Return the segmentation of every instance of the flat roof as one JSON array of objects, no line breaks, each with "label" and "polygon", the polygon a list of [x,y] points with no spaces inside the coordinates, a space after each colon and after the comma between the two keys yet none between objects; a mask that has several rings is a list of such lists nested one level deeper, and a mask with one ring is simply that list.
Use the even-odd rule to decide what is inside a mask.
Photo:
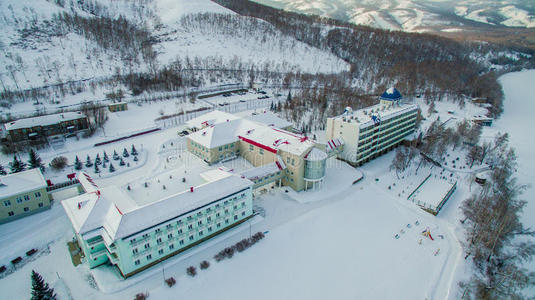
[{"label": "flat roof", "polygon": [[332,119],[341,119],[349,123],[357,123],[361,126],[365,126],[374,124],[374,120],[373,117],[377,118],[383,121],[389,119],[405,112],[413,110],[417,110],[418,106],[414,104],[404,104],[401,103],[397,104],[379,104],[354,111],[350,111],[338,116],[332,117]]},{"label": "flat roof", "polygon": [[410,200],[419,205],[435,209],[455,184],[455,181],[445,180],[447,179],[442,179],[436,175],[431,175],[414,193],[409,200]]},{"label": "flat roof", "polygon": [[224,112],[217,110],[212,111],[190,120],[186,122],[187,127],[192,128],[196,128],[198,129],[217,124],[229,121],[240,119],[240,117],[234,115],[229,113]]},{"label": "flat roof", "polygon": [[47,184],[41,172],[38,168],[28,170],[3,176],[0,177],[0,198],[4,198],[13,196],[22,193],[38,189],[47,187]]},{"label": "flat roof", "polygon": [[75,119],[86,118],[81,112],[65,112],[61,113],[41,116],[21,119],[7,123],[5,125],[6,130],[12,130],[26,128],[30,128],[38,126],[47,126],[60,123],[66,121],[77,120]]}]

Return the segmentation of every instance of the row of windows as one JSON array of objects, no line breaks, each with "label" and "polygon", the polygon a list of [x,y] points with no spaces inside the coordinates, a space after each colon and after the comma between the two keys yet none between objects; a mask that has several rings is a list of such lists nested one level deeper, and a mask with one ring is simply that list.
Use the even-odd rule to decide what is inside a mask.
[{"label": "row of windows", "polygon": [[[211,221],[211,216],[212,212],[218,211],[220,209],[230,205],[241,199],[246,196],[244,192],[239,195],[237,195],[232,198],[225,200],[221,205],[221,202],[218,203],[201,211],[199,211],[194,214],[185,217],[180,219],[175,222],[166,224],[165,227],[167,230],[171,230],[175,226],[181,226],[185,223],[184,220],[189,223],[188,228],[190,230],[194,227],[191,223],[194,219],[194,217],[197,219],[201,218],[206,215],[206,221],[209,222]],[[239,204],[235,204],[234,205],[234,209],[238,209],[238,205],[245,208],[245,201],[243,201]],[[151,233],[146,233],[141,236],[141,240],[148,239]],[[154,233],[158,235],[163,227],[155,229]],[[135,244],[138,238],[130,239],[130,243]],[[199,226],[203,224],[203,220],[197,220]],[[217,212],[215,217],[220,217],[221,212]],[[229,209],[225,209],[224,212],[229,213]],[[180,232],[183,229],[179,229]]]},{"label": "row of windows", "polygon": [[235,144],[233,143],[231,144],[229,146],[229,144],[222,146],[221,145],[218,149],[219,152],[223,151],[223,149],[228,150],[230,148],[234,148],[235,146]]},{"label": "row of windows", "polygon": [[407,123],[410,123],[415,122],[414,117],[410,118],[412,119],[403,120],[405,121],[401,122],[395,126],[391,127],[386,130],[373,133],[374,137],[370,139],[365,140],[369,135],[360,139],[359,145],[359,148],[368,143],[369,143],[373,142],[377,140],[377,138],[383,138],[390,133],[394,131],[396,131],[400,128],[406,126]]},{"label": "row of windows", "polygon": [[392,133],[383,136],[372,144],[370,144],[362,148],[359,148],[358,151],[361,155],[371,150],[376,149],[381,146],[385,143],[392,140],[392,139],[398,137],[396,138],[401,139],[411,133],[414,129],[414,124],[409,125],[399,129]]},{"label": "row of windows", "polygon": [[[404,118],[408,116],[415,115],[416,113],[417,112],[412,110],[398,115],[394,117],[381,122],[381,125],[385,125],[390,123],[391,122]],[[375,127],[375,125],[371,125],[364,128],[361,128],[360,132],[363,133],[367,133],[367,131],[373,130]]]},{"label": "row of windows", "polygon": [[[192,234],[188,236],[187,240],[182,239],[178,241],[178,246],[183,246],[187,243],[191,243],[195,240],[195,236]],[[196,233],[200,239],[205,235],[205,229],[200,230]],[[209,234],[213,232],[215,227],[210,226],[206,229],[206,233]],[[172,251],[175,247],[175,243],[170,243],[168,246],[169,251]],[[133,255],[139,254],[139,249],[135,247],[132,251]],[[157,246],[162,246],[163,242],[160,237],[157,241]],[[143,247],[147,250],[151,248],[150,243],[146,243]],[[160,255],[164,254],[163,248],[158,248],[158,254]],[[152,259],[152,255],[149,253],[146,257],[148,261]],[[233,216],[234,221],[237,221],[239,217],[237,214]],[[222,223],[217,223],[215,228],[221,228]],[[225,223],[227,226],[230,222],[230,219],[225,219]],[[242,218],[246,215],[244,210],[241,214]],[[135,261],[135,265],[139,265],[139,259]],[[169,233],[168,238],[172,239],[173,235]]]},{"label": "row of windows", "polygon": [[[30,196],[31,195],[26,195],[22,196],[18,196],[16,199],[17,204],[18,203],[22,203],[24,198],[24,201],[28,201],[31,199]],[[11,206],[11,201],[9,200],[5,200],[3,203],[5,207],[7,207]],[[34,194],[35,198],[40,198],[41,196],[41,192],[35,192]]]},{"label": "row of windows", "polygon": [[[26,212],[30,211],[29,207],[25,207],[24,206],[23,211]],[[14,216],[14,212],[13,211],[9,211],[8,214],[8,216]],[[38,208],[39,206],[40,208],[44,206],[44,205],[42,202],[38,204]]]},{"label": "row of windows", "polygon": [[[366,159],[378,151],[372,151],[374,152],[366,153],[362,153],[358,155],[357,160],[358,161],[360,161]],[[404,137],[405,136],[401,136],[392,140],[394,141],[384,146],[383,145],[381,149],[377,149],[380,151],[392,145],[400,142]],[[407,135],[413,132],[414,130],[415,129],[410,129],[407,133]]]},{"label": "row of windows", "polygon": [[395,119],[395,124],[388,126],[383,126],[386,124],[382,123],[377,127],[375,127],[376,130],[364,132],[361,132],[359,136],[359,140],[363,140],[367,138],[376,134],[377,134],[377,130],[381,129],[385,127],[394,127],[397,125],[401,124],[410,119],[412,120],[412,119],[416,117],[415,115],[411,115],[403,118]]}]

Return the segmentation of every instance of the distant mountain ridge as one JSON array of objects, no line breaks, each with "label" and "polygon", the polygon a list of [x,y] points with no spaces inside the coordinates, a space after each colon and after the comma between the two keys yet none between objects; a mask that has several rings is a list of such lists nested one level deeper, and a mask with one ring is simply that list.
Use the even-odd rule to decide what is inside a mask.
[{"label": "distant mountain ridge", "polygon": [[466,0],[462,1],[448,0],[253,0],[259,3],[291,11],[328,17],[363,25],[384,29],[415,32],[428,31],[440,31],[447,32],[460,31],[466,26],[489,26],[535,28],[535,1],[523,0]]}]

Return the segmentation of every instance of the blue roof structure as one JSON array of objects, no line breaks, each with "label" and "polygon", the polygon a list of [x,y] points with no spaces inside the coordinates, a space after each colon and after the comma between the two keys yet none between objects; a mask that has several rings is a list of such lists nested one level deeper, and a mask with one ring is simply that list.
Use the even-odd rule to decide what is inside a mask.
[{"label": "blue roof structure", "polygon": [[402,95],[401,94],[396,88],[392,87],[391,87],[381,95],[380,100],[393,101],[401,100],[402,99]]}]

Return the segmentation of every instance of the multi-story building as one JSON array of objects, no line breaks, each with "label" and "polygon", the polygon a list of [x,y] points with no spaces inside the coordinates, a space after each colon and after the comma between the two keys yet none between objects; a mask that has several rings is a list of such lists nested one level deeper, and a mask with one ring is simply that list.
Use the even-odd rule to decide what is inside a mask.
[{"label": "multi-story building", "polygon": [[32,145],[36,145],[46,143],[48,137],[57,136],[63,136],[83,131],[88,129],[88,118],[80,112],[66,112],[64,113],[54,114],[16,120],[3,125],[3,139],[4,145],[17,151],[17,144]]},{"label": "multi-story building", "polygon": [[2,176],[0,178],[0,224],[12,221],[22,217],[30,215],[47,209],[51,207],[49,196],[46,189],[47,184],[40,170],[38,168]]},{"label": "multi-story building", "polygon": [[90,176],[82,172],[77,176],[85,194],[63,201],[62,204],[72,224],[75,235],[91,269],[106,263],[116,266],[122,275],[126,278],[194,246],[245,221],[253,215],[252,202],[252,192],[253,182],[241,176],[220,170],[214,170],[205,176],[209,181],[185,191],[169,195],[148,204],[140,206],[123,190],[116,187],[99,188]]},{"label": "multi-story building", "polygon": [[[213,111],[188,122],[189,127],[195,132],[189,135],[187,139],[187,149],[202,159],[208,164],[212,164],[239,156],[243,157],[255,167],[262,167],[270,165],[275,172],[270,174],[270,178],[278,177],[283,185],[289,186],[297,191],[321,186],[325,173],[325,165],[326,159],[340,149],[343,143],[339,141],[333,148],[318,144],[309,138],[277,127],[276,125],[290,127],[287,121],[275,119],[274,115],[264,118],[252,118],[266,121],[267,123],[240,118],[233,115],[218,111]],[[258,173],[265,174],[270,167],[265,167],[264,170],[249,171],[248,174],[255,174],[250,180],[257,180]],[[279,170],[275,171],[275,164]],[[266,182],[271,184],[271,179]],[[260,183],[255,181],[256,186]]]},{"label": "multi-story building", "polygon": [[339,158],[353,165],[358,166],[376,157],[385,153],[395,147],[407,136],[415,131],[418,108],[415,104],[403,104],[401,101],[401,94],[396,89],[392,88],[384,93],[380,99],[380,104],[355,111],[348,107],[342,115],[327,119],[327,124],[326,135],[328,139],[342,138],[345,143],[343,150],[339,154]]}]

